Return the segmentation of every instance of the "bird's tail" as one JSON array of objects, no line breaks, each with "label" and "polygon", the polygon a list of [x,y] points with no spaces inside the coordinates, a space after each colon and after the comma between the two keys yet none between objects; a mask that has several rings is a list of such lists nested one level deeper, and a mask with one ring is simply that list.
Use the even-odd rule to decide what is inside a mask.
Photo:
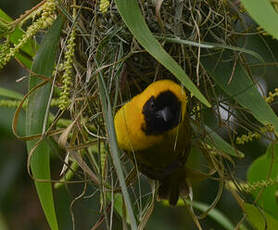
[{"label": "bird's tail", "polygon": [[171,205],[175,206],[178,200],[181,193],[186,196],[188,193],[188,188],[186,180],[186,169],[184,168],[180,168],[176,170],[176,171],[159,181],[159,187],[158,191],[159,199],[167,199]]},{"label": "bird's tail", "polygon": [[175,206],[178,200],[180,195],[184,196],[185,198],[189,193],[189,187],[188,183],[199,183],[204,180],[210,177],[210,175],[206,173],[201,172],[197,170],[191,169],[184,166],[185,167],[179,168],[169,175],[159,180],[159,187],[158,191],[159,199],[167,199],[171,205]]}]

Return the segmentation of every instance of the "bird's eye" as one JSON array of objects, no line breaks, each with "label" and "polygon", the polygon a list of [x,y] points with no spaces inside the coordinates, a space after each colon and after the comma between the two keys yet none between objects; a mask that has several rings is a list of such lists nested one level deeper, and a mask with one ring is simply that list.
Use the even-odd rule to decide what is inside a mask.
[{"label": "bird's eye", "polygon": [[153,110],[155,107],[155,105],[154,100],[155,99],[151,98],[150,102],[150,106]]}]

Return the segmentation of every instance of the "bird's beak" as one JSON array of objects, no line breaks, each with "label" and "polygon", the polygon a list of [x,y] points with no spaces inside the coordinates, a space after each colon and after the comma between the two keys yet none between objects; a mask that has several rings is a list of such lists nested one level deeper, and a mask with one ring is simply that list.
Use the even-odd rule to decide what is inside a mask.
[{"label": "bird's beak", "polygon": [[170,107],[165,107],[164,109],[160,110],[157,112],[158,116],[162,118],[164,121],[164,122],[168,122],[171,118],[172,120],[173,115],[170,109],[168,108]]}]

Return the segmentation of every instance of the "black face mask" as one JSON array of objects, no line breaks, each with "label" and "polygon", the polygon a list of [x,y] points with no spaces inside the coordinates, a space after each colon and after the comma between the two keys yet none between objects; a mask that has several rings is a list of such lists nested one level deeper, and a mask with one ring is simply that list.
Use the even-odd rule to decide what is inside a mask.
[{"label": "black face mask", "polygon": [[181,120],[181,103],[179,99],[175,96],[176,95],[169,90],[160,93],[156,98],[153,96],[144,104],[142,112],[144,115],[146,125],[142,129],[146,135],[159,135],[177,126]]}]

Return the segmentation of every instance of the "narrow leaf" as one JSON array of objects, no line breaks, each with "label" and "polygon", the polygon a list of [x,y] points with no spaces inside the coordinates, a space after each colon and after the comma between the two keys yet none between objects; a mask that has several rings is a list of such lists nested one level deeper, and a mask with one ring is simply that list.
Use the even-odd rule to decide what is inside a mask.
[{"label": "narrow leaf", "polygon": [[241,2],[246,10],[247,10],[249,14],[264,30],[277,39],[278,39],[278,29],[277,25],[278,17],[278,13],[273,7],[270,0],[261,0],[257,1],[251,0],[241,0]]},{"label": "narrow leaf", "polygon": [[[118,214],[121,218],[124,218],[123,209],[122,211],[123,203],[123,198],[122,194],[118,193],[114,193],[113,198],[114,205],[113,203],[114,210],[115,210]],[[111,193],[107,193],[107,199],[109,199],[112,203],[112,197]],[[131,223],[129,222],[131,221],[127,220],[128,223]]]},{"label": "narrow leaf", "polygon": [[266,229],[273,230],[278,229],[278,223],[277,219],[275,219],[267,213],[261,209],[250,204],[246,203],[244,203],[244,207],[243,208],[247,215],[248,222],[256,229],[258,230],[262,230]]},{"label": "narrow leaf", "polygon": [[[234,228],[233,224],[230,221],[225,215],[218,210],[214,208],[208,213],[208,217],[209,216],[217,222],[223,227],[223,229],[229,230],[233,230]],[[187,203],[191,205],[195,208],[201,211],[205,212],[209,207],[207,204],[195,201],[191,202],[190,201],[186,201]],[[179,199],[177,205],[178,206],[184,206],[184,201],[181,199]],[[168,205],[168,201],[163,201],[164,206],[165,205]]]},{"label": "narrow leaf", "polygon": [[[58,230],[58,225],[54,205],[54,201],[52,191],[52,187],[50,182],[40,182],[39,180],[51,181],[50,170],[50,165],[49,158],[50,148],[48,145],[46,140],[42,140],[33,153],[31,160],[31,169],[33,176],[35,179],[35,184],[40,201],[47,220],[52,230]],[[62,29],[63,21],[61,17],[58,17],[42,41],[41,46],[36,55],[33,63],[32,70],[35,73],[50,77],[51,77],[54,67],[60,35]],[[29,97],[26,116],[26,135],[32,135],[42,133],[43,123],[49,98],[51,85],[48,83],[38,89]],[[42,81],[34,76],[31,76],[29,82],[29,90],[31,89]],[[38,140],[27,141],[27,148],[29,154],[36,144]]]},{"label": "narrow leaf", "polygon": [[20,100],[23,99],[23,95],[22,95],[19,93],[15,91],[6,89],[1,87],[0,88],[0,96],[7,97],[7,98],[16,99]]},{"label": "narrow leaf", "polygon": [[245,155],[241,152],[237,150],[223,139],[215,132],[207,126],[205,127],[209,135],[209,136],[206,137],[206,142],[207,142],[216,147],[216,149],[220,150],[232,156],[243,158],[244,156]]},{"label": "narrow leaf", "polygon": [[116,4],[120,14],[123,20],[131,32],[137,40],[145,49],[148,52],[159,62],[171,72],[177,79],[181,81],[184,86],[197,98],[204,104],[209,107],[211,106],[207,100],[194,84],[188,76],[172,57],[166,52],[154,36],[148,27],[140,11],[137,0],[115,0]]},{"label": "narrow leaf", "polygon": [[101,102],[102,104],[102,109],[104,116],[106,126],[107,130],[110,149],[112,159],[119,181],[123,196],[124,201],[127,208],[128,215],[130,222],[131,228],[132,230],[136,230],[137,229],[137,225],[130,198],[125,181],[124,173],[123,172],[120,159],[119,157],[120,153],[117,142],[116,137],[114,126],[114,120],[113,118],[111,105],[105,84],[105,83],[100,73],[98,77],[98,82]]},{"label": "narrow leaf", "polygon": [[[221,225],[224,229],[229,230],[233,230],[234,228],[233,224],[230,221],[223,213],[218,210],[214,208],[208,213],[208,217],[209,216]],[[210,207],[208,205],[203,203],[194,201],[193,203],[192,201],[192,206],[197,209],[204,212]]]}]

